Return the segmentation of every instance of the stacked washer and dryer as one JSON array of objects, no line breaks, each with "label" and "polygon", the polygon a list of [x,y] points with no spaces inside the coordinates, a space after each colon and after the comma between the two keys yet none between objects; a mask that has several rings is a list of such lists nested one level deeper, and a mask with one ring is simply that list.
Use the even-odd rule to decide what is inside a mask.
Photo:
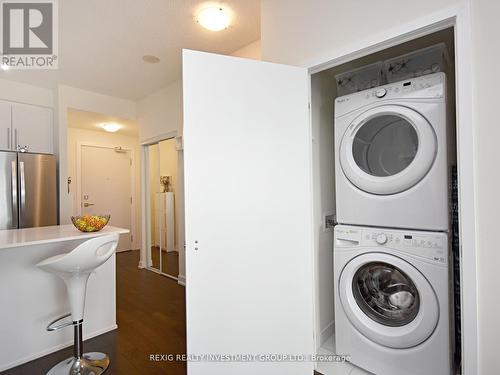
[{"label": "stacked washer and dryer", "polygon": [[445,73],[435,73],[340,97],[335,100],[335,165],[337,220],[334,241],[335,317],[336,353],[350,355],[353,364],[377,375],[451,375],[450,283],[448,239],[449,219],[449,171],[446,86]]}]

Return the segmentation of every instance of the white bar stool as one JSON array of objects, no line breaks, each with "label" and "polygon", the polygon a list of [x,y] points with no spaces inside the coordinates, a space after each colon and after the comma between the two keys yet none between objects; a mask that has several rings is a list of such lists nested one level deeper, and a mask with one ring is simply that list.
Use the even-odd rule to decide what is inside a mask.
[{"label": "white bar stool", "polygon": [[[48,325],[47,330],[52,331],[72,325],[74,329],[74,356],[58,363],[46,375],[99,375],[106,371],[109,365],[109,356],[99,352],[83,353],[83,345],[82,330],[87,282],[91,273],[98,267],[105,263],[115,252],[119,238],[119,234],[112,234],[97,237],[84,242],[68,253],[51,257],[37,264],[38,267],[48,272],[56,274],[63,279],[66,285],[70,306],[71,313],[57,319]],[[71,321],[57,325],[55,324],[70,316]]]}]

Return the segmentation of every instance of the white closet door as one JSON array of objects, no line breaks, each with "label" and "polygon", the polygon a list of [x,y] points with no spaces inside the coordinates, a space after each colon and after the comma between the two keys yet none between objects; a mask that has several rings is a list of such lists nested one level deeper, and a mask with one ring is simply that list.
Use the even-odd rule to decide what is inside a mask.
[{"label": "white closet door", "polygon": [[[309,356],[313,351],[312,238],[311,142],[308,108],[308,76],[305,69],[192,51],[183,52],[184,137],[185,178],[187,313],[187,350],[189,355],[216,354],[245,354],[262,355],[278,353]],[[188,375],[296,375],[313,374],[313,362],[265,361],[265,356],[261,362],[189,362]]]}]

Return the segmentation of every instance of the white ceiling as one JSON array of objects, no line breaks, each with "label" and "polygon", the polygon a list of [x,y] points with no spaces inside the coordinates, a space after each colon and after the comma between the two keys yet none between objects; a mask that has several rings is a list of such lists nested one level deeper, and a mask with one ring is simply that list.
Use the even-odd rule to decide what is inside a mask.
[{"label": "white ceiling", "polygon": [[[123,98],[137,100],[155,91],[180,77],[181,71],[181,48],[228,54],[260,38],[260,0],[229,0],[217,2],[190,0],[63,0],[59,2],[59,69],[55,71],[0,71],[0,78],[10,79],[50,88],[62,84]],[[204,29],[194,21],[194,15],[197,9],[209,4],[219,4],[230,9],[233,15],[231,25],[228,29],[218,32],[212,32]],[[162,61],[158,64],[145,64],[141,59],[146,53],[158,56]]]},{"label": "white ceiling", "polygon": [[133,121],[127,120],[116,117],[109,116],[98,113],[90,112],[69,108],[68,111],[68,127],[102,132],[106,132],[102,127],[102,123],[108,123],[112,122],[120,124],[123,127],[115,133],[107,133],[110,134],[115,134],[138,137],[139,134],[137,122]]}]

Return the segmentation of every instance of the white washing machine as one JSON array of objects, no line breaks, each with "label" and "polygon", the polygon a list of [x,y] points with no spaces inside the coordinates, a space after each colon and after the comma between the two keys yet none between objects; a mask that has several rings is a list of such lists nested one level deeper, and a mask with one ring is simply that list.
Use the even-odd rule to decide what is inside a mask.
[{"label": "white washing machine", "polygon": [[377,375],[451,375],[451,353],[449,293],[448,242],[446,233],[404,231],[339,225],[335,229],[334,256],[335,304],[335,336],[337,354],[351,354],[351,363]]},{"label": "white washing machine", "polygon": [[446,231],[449,225],[448,206],[447,110],[446,95],[446,76],[442,73],[437,73],[376,88],[337,98],[335,102],[335,162],[337,221],[342,224],[369,225],[385,227]]}]

